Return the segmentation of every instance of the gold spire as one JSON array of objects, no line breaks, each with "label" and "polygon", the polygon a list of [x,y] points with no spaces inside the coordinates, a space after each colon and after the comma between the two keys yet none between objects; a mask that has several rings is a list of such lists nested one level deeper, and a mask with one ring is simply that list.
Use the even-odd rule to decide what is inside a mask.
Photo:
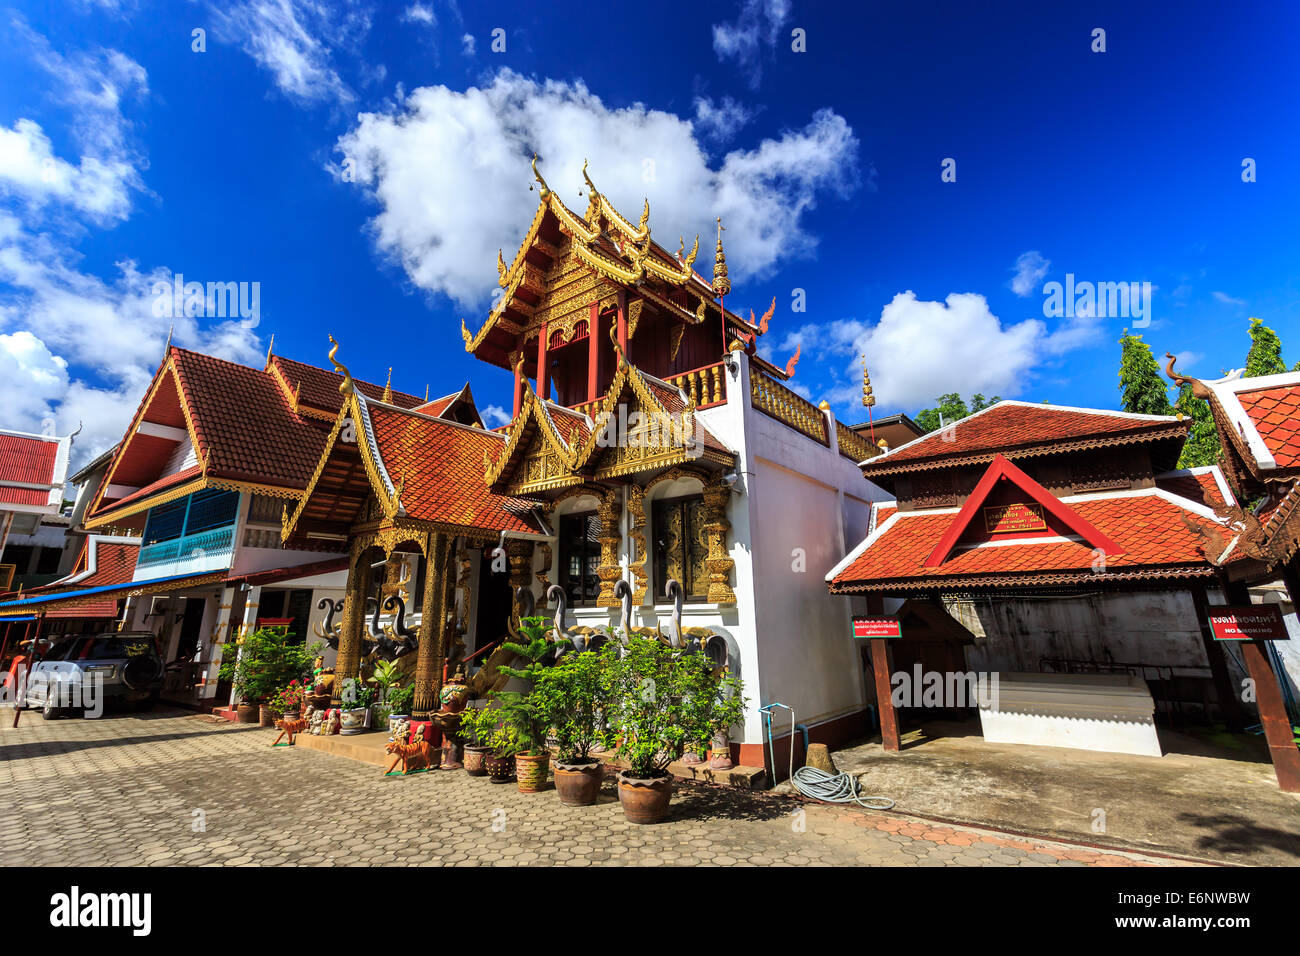
[{"label": "gold spire", "polygon": [[272,333],[268,347],[268,350],[266,360],[266,364],[269,366],[273,351],[275,338],[275,334]]},{"label": "gold spire", "polygon": [[[544,199],[552,192],[546,183],[539,171],[537,165],[538,158],[535,151],[532,161],[532,167],[536,182],[539,184],[541,197]],[[530,183],[530,189],[532,188]]]},{"label": "gold spire", "polygon": [[721,222],[721,217],[717,217],[718,232],[712,286],[715,295],[724,296],[730,293],[731,285],[728,276],[721,235],[725,228]]},{"label": "gold spire", "polygon": [[389,367],[387,380],[381,400],[385,403],[392,403],[392,397],[391,381],[392,367]]},{"label": "gold spire", "polygon": [[352,395],[354,391],[354,384],[349,370],[335,358],[340,346],[335,338],[329,333],[329,340],[332,346],[328,354],[328,358],[334,366],[336,371],[343,379],[339,386],[340,393],[346,396]]},{"label": "gold spire", "polygon": [[862,357],[863,365],[863,392],[862,403],[864,407],[870,408],[876,404],[866,364],[865,353]]}]

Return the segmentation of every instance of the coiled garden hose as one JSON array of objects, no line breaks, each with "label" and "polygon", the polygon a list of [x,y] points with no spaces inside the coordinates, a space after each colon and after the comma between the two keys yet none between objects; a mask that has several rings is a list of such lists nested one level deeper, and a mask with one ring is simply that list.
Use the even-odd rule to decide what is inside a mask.
[{"label": "coiled garden hose", "polygon": [[865,796],[859,793],[859,783],[856,777],[849,773],[832,774],[812,766],[804,766],[793,772],[791,780],[792,786],[803,795],[819,801],[833,803],[847,803],[854,802],[867,809],[882,811],[892,809],[895,805],[894,800],[881,796]]}]

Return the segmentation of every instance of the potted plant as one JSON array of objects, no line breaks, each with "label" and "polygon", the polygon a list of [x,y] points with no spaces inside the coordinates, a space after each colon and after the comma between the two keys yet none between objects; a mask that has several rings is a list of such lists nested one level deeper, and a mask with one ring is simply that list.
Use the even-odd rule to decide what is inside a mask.
[{"label": "potted plant", "polygon": [[545,638],[551,629],[551,621],[541,615],[521,618],[519,631],[527,643],[505,642],[503,647],[524,659],[524,667],[500,665],[500,672],[527,683],[527,690],[493,692],[494,711],[499,723],[493,739],[497,756],[514,758],[519,791],[526,793],[538,792],[545,787],[549,770],[548,732],[551,716],[543,709],[541,700],[532,696],[531,692],[537,679],[547,668],[541,661],[555,646]]},{"label": "potted plant", "polygon": [[545,670],[536,677],[530,696],[534,707],[548,718],[554,743],[555,757],[553,764],[556,791],[561,803],[571,806],[593,805],[598,797],[603,777],[603,763],[591,754],[596,746],[608,746],[608,735],[602,722],[607,708],[611,657],[589,651],[569,656],[556,666]]},{"label": "potted plant", "polygon": [[469,776],[487,776],[486,758],[493,752],[491,738],[496,726],[495,715],[486,707],[479,707],[468,706],[459,713],[459,722],[456,732],[465,742],[463,760],[464,769]]},{"label": "potted plant", "polygon": [[616,753],[627,765],[618,776],[618,794],[626,817],[631,823],[646,824],[660,822],[667,814],[672,792],[672,777],[666,768],[687,741],[709,737],[703,730],[731,717],[738,707],[743,708],[739,681],[728,676],[714,677],[711,663],[703,655],[683,653],[653,638],[632,637],[620,658],[610,645],[602,650],[609,673],[609,709],[611,728],[618,740]]},{"label": "potted plant", "polygon": [[252,705],[262,706],[293,680],[300,680],[310,673],[312,662],[322,645],[291,644],[291,638],[280,628],[260,628],[245,635],[232,644],[227,644],[219,670],[219,679],[230,681],[236,694],[245,707]]},{"label": "potted plant", "polygon": [[375,699],[375,690],[361,681],[347,678],[344,683],[341,699],[343,703],[340,716],[340,734],[345,735],[357,735],[367,728],[369,720],[369,710]]},{"label": "potted plant", "polygon": [[301,715],[306,687],[305,682],[296,678],[274,696],[268,706],[277,717],[296,719]]},{"label": "potted plant", "polygon": [[415,692],[414,683],[403,686],[389,687],[385,695],[385,702],[388,712],[388,731],[391,735],[401,721],[410,719]]}]

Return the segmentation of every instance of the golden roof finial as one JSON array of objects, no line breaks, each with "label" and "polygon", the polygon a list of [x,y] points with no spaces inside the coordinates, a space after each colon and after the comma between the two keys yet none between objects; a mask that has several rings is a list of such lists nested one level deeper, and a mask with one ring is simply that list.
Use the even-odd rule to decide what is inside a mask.
[{"label": "golden roof finial", "polygon": [[334,366],[336,371],[343,379],[339,386],[339,392],[347,397],[354,393],[355,387],[349,369],[335,358],[340,346],[333,336],[329,334],[329,340],[332,346],[328,354],[328,358]]},{"label": "golden roof finial", "polygon": [[498,249],[498,262],[497,264],[499,276],[498,284],[502,287],[506,286],[507,268],[506,263],[504,262],[502,249]]},{"label": "golden roof finial", "polygon": [[873,392],[866,363],[866,359],[865,354],[862,355],[863,369],[863,392],[862,403],[864,407],[873,407],[876,403]]},{"label": "golden roof finial", "polygon": [[588,160],[585,157],[582,169],[582,175],[587,185],[591,199],[594,200],[601,195],[587,173]]},{"label": "golden roof finial", "polygon": [[170,353],[172,342],[174,327],[173,323],[169,328],[168,334],[164,349],[164,361],[166,360]]},{"label": "golden roof finial", "polygon": [[619,343],[617,333],[617,323],[611,323],[609,329],[609,336],[618,360],[618,367],[622,367],[627,364],[627,359]]},{"label": "golden roof finial", "polygon": [[717,241],[712,286],[715,295],[724,296],[731,292],[731,285],[728,276],[721,234],[725,228],[722,224],[721,217],[717,217],[718,236]]},{"label": "golden roof finial", "polygon": [[552,192],[540,173],[537,165],[538,157],[535,151],[532,161],[532,167],[536,181],[540,187],[540,195],[545,200]]},{"label": "golden roof finial", "polygon": [[272,333],[268,347],[268,350],[266,360],[266,364],[269,366],[273,351],[275,338],[275,334]]},{"label": "golden roof finial", "polygon": [[392,403],[392,394],[391,383],[392,367],[389,367],[388,371],[388,375],[384,391],[381,400],[386,403]]}]

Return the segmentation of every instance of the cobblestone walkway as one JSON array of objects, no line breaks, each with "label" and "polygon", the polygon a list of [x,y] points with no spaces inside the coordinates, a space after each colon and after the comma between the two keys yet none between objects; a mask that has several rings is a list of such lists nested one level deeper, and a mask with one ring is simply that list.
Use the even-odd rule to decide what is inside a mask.
[{"label": "cobblestone walkway", "polygon": [[913,818],[868,813],[716,788],[680,786],[668,821],[643,828],[626,823],[610,782],[594,807],[566,808],[551,791],[531,796],[457,771],[384,778],[376,767],[300,748],[270,748],[274,732],[255,727],[214,724],[193,715],[162,712],[150,715],[43,721],[38,712],[24,712],[18,730],[11,729],[12,710],[0,710],[0,862],[6,865],[158,865],[485,864],[798,866],[803,865],[1041,866],[1140,865],[1156,862],[1134,854],[1089,850],[919,822]]}]

